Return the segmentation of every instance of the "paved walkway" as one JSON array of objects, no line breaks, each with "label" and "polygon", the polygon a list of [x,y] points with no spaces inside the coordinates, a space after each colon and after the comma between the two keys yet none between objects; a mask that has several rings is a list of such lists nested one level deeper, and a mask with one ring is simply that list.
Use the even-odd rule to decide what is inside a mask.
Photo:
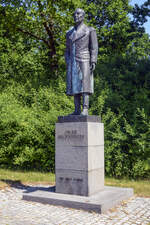
[{"label": "paved walkway", "polygon": [[23,191],[28,190],[26,189],[30,187],[22,186],[15,186],[17,187],[8,188],[4,190],[0,190],[0,225],[113,225],[133,225],[138,224],[143,225],[150,224],[150,198],[133,197],[133,198],[112,210],[111,210],[104,214],[100,214],[92,213],[80,210],[70,209],[62,207],[41,204],[39,203],[28,202],[21,200]]}]

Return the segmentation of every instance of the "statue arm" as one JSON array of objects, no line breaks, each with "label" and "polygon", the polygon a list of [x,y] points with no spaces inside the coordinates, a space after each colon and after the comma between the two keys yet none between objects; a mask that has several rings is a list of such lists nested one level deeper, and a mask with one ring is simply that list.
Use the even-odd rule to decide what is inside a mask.
[{"label": "statue arm", "polygon": [[91,70],[94,71],[96,63],[97,63],[98,48],[98,43],[97,39],[96,30],[93,28],[91,28],[90,37],[90,54],[91,60],[90,58],[91,64]]},{"label": "statue arm", "polygon": [[66,34],[66,45],[65,54],[65,58],[66,64],[68,62],[70,55],[70,49],[69,42]]}]

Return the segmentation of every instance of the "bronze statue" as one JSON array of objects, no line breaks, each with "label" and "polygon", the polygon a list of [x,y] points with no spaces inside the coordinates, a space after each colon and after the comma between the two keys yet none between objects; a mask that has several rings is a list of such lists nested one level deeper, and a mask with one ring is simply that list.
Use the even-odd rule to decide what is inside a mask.
[{"label": "bronze statue", "polygon": [[[75,10],[74,16],[75,26],[68,31],[66,35],[66,47],[65,58],[67,66],[67,95],[74,96],[75,111],[70,115],[88,115],[89,101],[89,95],[93,93],[93,73],[97,60],[98,47],[97,38],[96,32],[94,28],[86,26],[83,21],[84,21],[85,11],[79,8]],[[81,95],[83,98],[83,110],[81,114]]]}]

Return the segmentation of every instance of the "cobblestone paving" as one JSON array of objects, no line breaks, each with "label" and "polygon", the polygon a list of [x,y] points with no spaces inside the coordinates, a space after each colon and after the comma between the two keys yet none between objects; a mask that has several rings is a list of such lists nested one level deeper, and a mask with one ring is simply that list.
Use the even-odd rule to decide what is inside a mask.
[{"label": "cobblestone paving", "polygon": [[4,190],[0,190],[0,225],[133,225],[137,224],[143,225],[150,224],[150,198],[134,197],[128,201],[123,203],[119,206],[112,210],[111,210],[104,214],[98,214],[84,211],[49,205],[46,205],[38,203],[29,202],[21,200],[22,199],[22,195],[24,188],[19,187],[13,188],[8,188]]}]

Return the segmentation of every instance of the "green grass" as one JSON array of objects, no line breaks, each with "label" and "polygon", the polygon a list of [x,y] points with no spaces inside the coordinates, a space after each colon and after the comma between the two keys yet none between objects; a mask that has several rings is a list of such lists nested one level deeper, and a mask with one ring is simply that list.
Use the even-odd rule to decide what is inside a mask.
[{"label": "green grass", "polygon": [[[17,182],[15,183],[30,184],[39,184],[37,183],[44,184],[54,184],[55,182],[55,174],[49,173],[30,171],[17,171],[2,169],[0,169],[0,188],[4,188],[8,186],[11,186],[11,184]],[[129,187],[134,189],[134,193],[139,196],[141,196],[150,197],[150,180],[141,180],[135,181],[133,180],[123,179],[105,178],[105,185],[123,187]]]},{"label": "green grass", "polygon": [[106,178],[105,179],[105,185],[111,186],[126,187],[133,188],[134,190],[134,194],[135,194],[139,196],[150,197],[150,179],[148,180],[140,180],[134,181],[136,180],[122,179]]},{"label": "green grass", "polygon": [[14,183],[30,184],[30,183],[35,184],[41,183],[46,184],[54,184],[55,180],[55,175],[51,173],[46,173],[31,171],[17,171],[2,169],[0,169],[0,188],[5,188],[7,186],[11,186],[9,185],[13,182]]}]

